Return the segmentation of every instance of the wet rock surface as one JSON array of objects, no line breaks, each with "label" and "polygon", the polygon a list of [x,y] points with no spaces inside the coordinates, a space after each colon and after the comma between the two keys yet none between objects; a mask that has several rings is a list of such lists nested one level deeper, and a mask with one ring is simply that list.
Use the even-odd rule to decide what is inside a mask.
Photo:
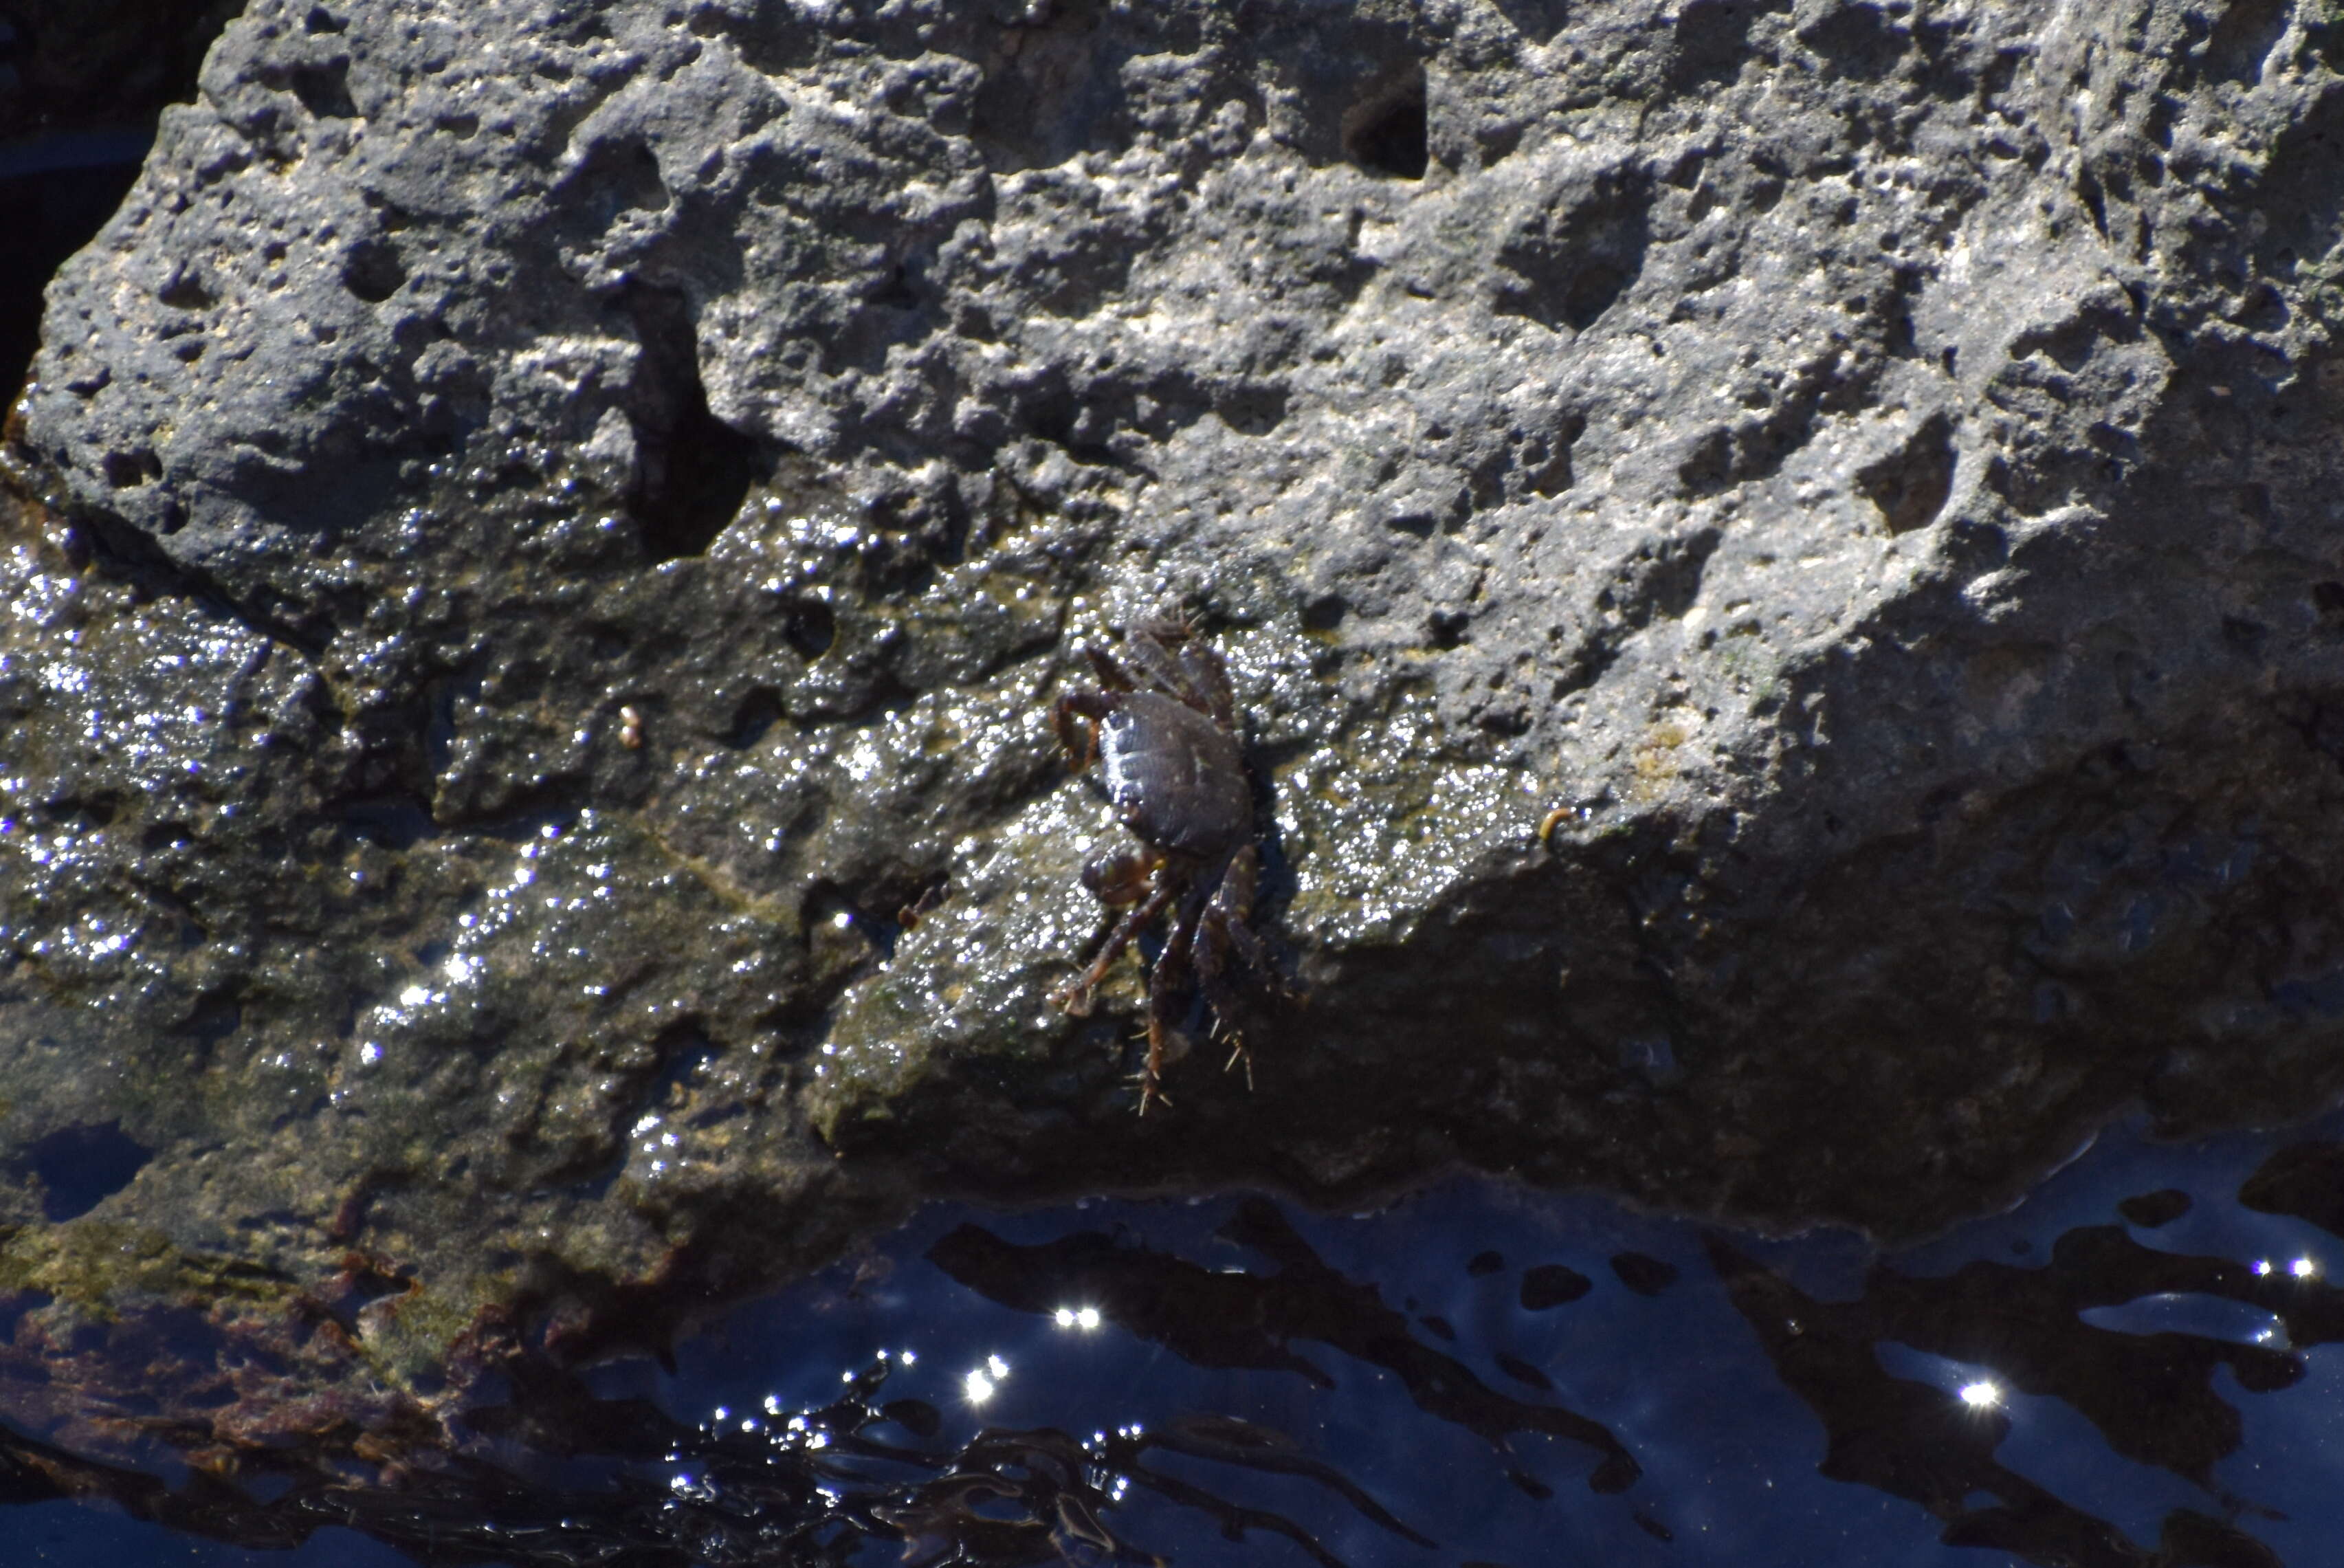
[{"label": "wet rock surface", "polygon": [[[1331,1197],[1463,1163],[1783,1226],[1828,1219],[1908,1235],[2011,1195],[2119,1108],[2144,1100],[2169,1130],[2307,1112],[2343,1083],[2344,938],[2332,916],[2344,749],[2344,26],[2314,7],[1613,5],[841,7],[542,4],[443,18],[374,5],[255,4],[223,36],[114,224],[59,277],[10,453],[24,492],[0,557],[1,1283],[55,1336],[140,1301],[183,1302],[256,1335],[300,1321],[395,1394],[419,1397],[515,1340],[581,1355],[810,1264],[927,1190],[1016,1195],[1250,1181]],[[1136,967],[1083,1019],[1053,1007],[1101,916],[1076,875],[1108,814],[1056,755],[1046,705],[1114,625],[1177,608],[1230,661],[1264,806],[1263,929],[1296,996],[1259,988],[1251,1093],[1206,1044],[1169,1071],[1170,1114],[1134,1119]],[[131,1148],[117,1186],[59,1198],[41,1171],[58,1138]]]}]

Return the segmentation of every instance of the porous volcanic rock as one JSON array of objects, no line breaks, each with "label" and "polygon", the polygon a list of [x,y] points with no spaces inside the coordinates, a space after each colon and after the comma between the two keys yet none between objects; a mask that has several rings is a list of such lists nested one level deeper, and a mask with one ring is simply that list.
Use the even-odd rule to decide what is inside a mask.
[{"label": "porous volcanic rock", "polygon": [[[1816,0],[1010,3],[258,0],[225,33],[119,216],[56,281],[13,451],[29,510],[0,556],[0,1157],[14,1163],[0,1276],[52,1340],[136,1290],[187,1291],[232,1267],[248,1320],[318,1301],[383,1386],[425,1393],[491,1329],[580,1353],[821,1258],[926,1190],[1025,1195],[1247,1181],[1339,1196],[1460,1162],[1782,1226],[1835,1219],[1904,1235],[2007,1197],[2129,1104],[2175,1130],[2308,1111],[2344,1086],[2344,22],[2311,1],[1825,4]],[[1055,754],[1046,706],[1116,624],[1177,609],[1229,657],[1264,802],[1264,928],[1291,996],[1255,986],[1252,1089],[1206,1046],[1171,1068],[1166,1113],[1134,1117],[1136,967],[1079,1020],[1050,1004],[1099,919],[1076,873],[1109,814]],[[132,1152],[110,1191],[53,1182],[59,1138]],[[99,1237],[136,1239],[147,1272],[106,1269]]]}]

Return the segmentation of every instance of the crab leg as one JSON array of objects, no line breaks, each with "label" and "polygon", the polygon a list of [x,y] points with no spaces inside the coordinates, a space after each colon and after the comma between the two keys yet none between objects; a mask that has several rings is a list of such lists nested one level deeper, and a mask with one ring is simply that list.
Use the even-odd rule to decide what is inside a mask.
[{"label": "crab leg", "polygon": [[1139,1114],[1144,1116],[1151,1101],[1164,1098],[1159,1087],[1166,1058],[1166,1047],[1178,1011],[1183,1010],[1188,995],[1182,982],[1190,969],[1189,957],[1193,940],[1204,910],[1204,899],[1197,895],[1184,902],[1169,935],[1152,968],[1148,979],[1147,1050],[1141,1077],[1142,1090]]},{"label": "crab leg", "polygon": [[1226,729],[1236,729],[1234,694],[1225,664],[1207,648],[1194,643],[1182,646],[1177,658],[1193,696],[1189,703],[1206,712]]},{"label": "crab leg", "polygon": [[1132,677],[1113,656],[1104,650],[1092,646],[1084,650],[1103,686],[1108,693],[1127,692],[1136,689],[1137,683]]},{"label": "crab leg", "polygon": [[1251,1053],[1234,1022],[1238,1003],[1227,977],[1227,958],[1233,944],[1253,969],[1266,968],[1258,940],[1244,923],[1249,915],[1258,872],[1258,854],[1248,845],[1232,856],[1203,913],[1197,943],[1194,966],[1208,1007],[1221,1032],[1229,1037],[1233,1049],[1224,1070],[1244,1062],[1249,1089],[1252,1086]]},{"label": "crab leg", "polygon": [[1097,719],[1103,716],[1107,707],[1091,693],[1061,694],[1052,708],[1052,723],[1072,770],[1079,773],[1088,768],[1097,758]]},{"label": "crab leg", "polygon": [[1167,881],[1157,886],[1144,900],[1132,906],[1117,922],[1096,957],[1082,976],[1056,993],[1055,999],[1064,1010],[1080,1017],[1087,1012],[1090,993],[1133,940],[1156,918],[1176,895],[1177,888]]},{"label": "crab leg", "polygon": [[1167,694],[1200,712],[1210,712],[1207,695],[1196,687],[1186,662],[1177,658],[1162,643],[1144,639],[1127,639],[1123,651],[1124,657],[1138,672],[1140,687]]},{"label": "crab leg", "polygon": [[1252,1086],[1251,1053],[1233,1020],[1237,999],[1226,976],[1227,957],[1233,927],[1223,911],[1208,907],[1200,923],[1195,951],[1194,969],[1218,1032],[1228,1038],[1232,1047],[1225,1070],[1244,1061],[1249,1089]]}]

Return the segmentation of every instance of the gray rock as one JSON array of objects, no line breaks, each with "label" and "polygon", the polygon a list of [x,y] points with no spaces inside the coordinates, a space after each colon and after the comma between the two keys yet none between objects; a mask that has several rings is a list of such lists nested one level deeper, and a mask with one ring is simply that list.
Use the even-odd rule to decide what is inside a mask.
[{"label": "gray rock", "polygon": [[[2344,934],[2334,918],[2344,690],[2344,25],[2314,5],[1589,4],[1177,5],[520,4],[434,18],[387,3],[256,3],[222,39],[117,219],[56,282],[15,460],[93,556],[17,531],[0,637],[0,990],[17,1018],[102,1018],[94,1031],[0,1023],[1,1143],[113,1122],[151,1158],[84,1218],[15,1229],[0,1278],[79,1311],[124,1284],[55,1263],[80,1226],[135,1226],[172,1255],[244,1259],[291,1293],[364,1256],[402,1285],[350,1320],[354,1354],[417,1391],[516,1322],[580,1354],[817,1259],[926,1190],[1046,1193],[1263,1180],[1331,1199],[1464,1163],[1779,1226],[1841,1220],[1903,1236],[2007,1198],[2132,1104],[2174,1132],[2309,1110],[2344,1084]],[[1080,1020],[1052,1005],[1100,916],[1075,874],[1107,813],[1055,756],[1046,704],[1116,623],[1179,609],[1230,659],[1267,805],[1264,928],[1295,995],[1257,986],[1252,1092],[1202,1049],[1170,1070],[1170,1114],[1132,1118],[1136,968]]]}]

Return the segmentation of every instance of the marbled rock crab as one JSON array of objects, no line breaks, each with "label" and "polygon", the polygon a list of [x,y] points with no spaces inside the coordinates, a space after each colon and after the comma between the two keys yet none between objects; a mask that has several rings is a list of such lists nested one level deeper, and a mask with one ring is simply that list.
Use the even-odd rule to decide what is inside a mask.
[{"label": "marbled rock crab", "polygon": [[1252,788],[1239,744],[1234,699],[1225,663],[1182,621],[1151,620],[1125,628],[1120,659],[1095,646],[1086,649],[1100,687],[1061,695],[1052,715],[1060,740],[1077,772],[1099,763],[1106,794],[1138,845],[1102,845],[1085,866],[1081,880],[1111,910],[1122,910],[1087,968],[1055,997],[1070,1013],[1086,1013],[1093,990],[1124,950],[1169,908],[1169,932],[1148,976],[1147,1049],[1141,1075],[1140,1113],[1162,1095],[1159,1082],[1196,982],[1218,1030],[1233,1040],[1228,1067],[1251,1058],[1236,1029],[1227,960],[1233,950],[1258,975],[1269,973],[1259,940],[1248,925],[1259,867]]}]

